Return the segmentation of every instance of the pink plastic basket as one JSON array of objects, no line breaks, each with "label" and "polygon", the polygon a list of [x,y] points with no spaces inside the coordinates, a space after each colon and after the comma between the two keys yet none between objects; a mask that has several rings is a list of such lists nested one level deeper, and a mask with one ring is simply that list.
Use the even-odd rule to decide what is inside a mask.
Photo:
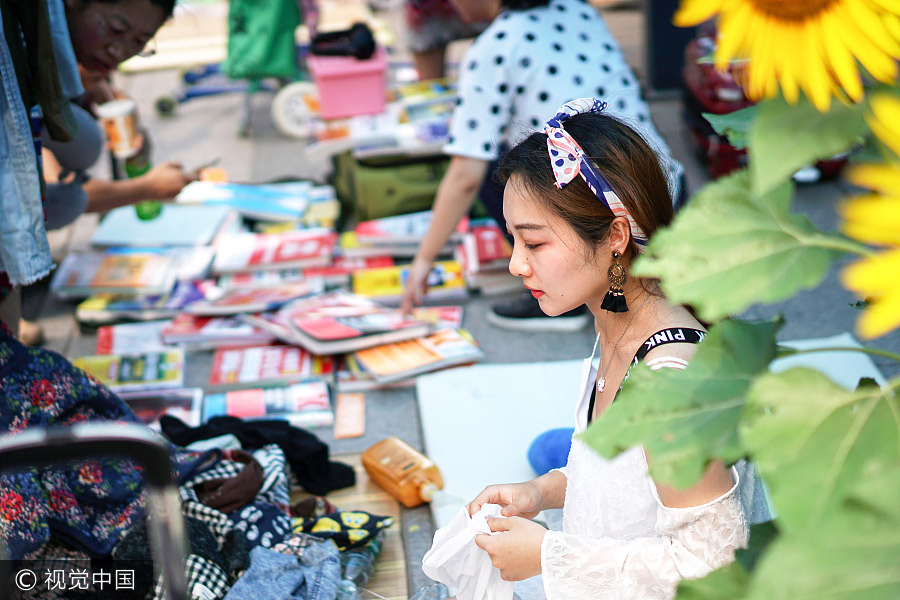
[{"label": "pink plastic basket", "polygon": [[386,93],[385,76],[387,58],[383,48],[379,47],[370,59],[360,60],[353,57],[319,56],[311,55],[307,57],[307,64],[318,89],[320,100],[322,118],[327,119],[345,118],[356,115],[377,114],[384,110]]}]

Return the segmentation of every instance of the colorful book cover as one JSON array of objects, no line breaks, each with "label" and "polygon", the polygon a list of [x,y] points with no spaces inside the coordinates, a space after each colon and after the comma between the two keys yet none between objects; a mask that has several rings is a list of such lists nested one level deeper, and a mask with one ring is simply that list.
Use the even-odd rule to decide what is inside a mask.
[{"label": "colorful book cover", "polygon": [[[433,214],[431,210],[392,216],[360,222],[354,229],[357,241],[361,244],[367,244],[378,245],[384,243],[395,243],[399,242],[412,243],[417,243],[425,236],[432,219]],[[458,237],[468,229],[468,219],[462,219],[453,237]]]},{"label": "colorful book cover", "polygon": [[171,320],[150,321],[102,326],[97,329],[96,354],[101,355],[159,351],[166,350],[161,334],[166,327],[170,324]]},{"label": "colorful book cover", "polygon": [[159,320],[173,317],[190,304],[203,298],[207,290],[215,285],[213,281],[177,281],[171,293],[162,295],[140,296],[113,294],[94,294],[77,305],[75,316],[80,323],[87,324],[109,323],[120,321],[136,321]]},{"label": "colorful book cover", "polygon": [[253,345],[268,344],[274,341],[274,337],[269,333],[251,325],[234,316],[220,317],[199,316],[188,313],[180,313],[163,327],[159,334],[161,339],[167,344],[176,344],[192,346],[211,347],[226,345]]},{"label": "colorful book cover", "polygon": [[293,300],[322,290],[321,282],[302,281],[279,284],[264,287],[248,286],[227,290],[210,298],[198,301],[185,308],[187,311],[194,314],[207,316],[230,315],[241,313],[254,313],[274,310]]},{"label": "colorful book cover", "polygon": [[216,416],[228,415],[244,419],[285,419],[293,425],[303,427],[318,427],[331,425],[334,421],[334,413],[330,403],[328,384],[323,381],[310,381],[285,386],[239,390],[207,395],[203,404],[203,423]]},{"label": "colorful book cover", "polygon": [[56,295],[62,298],[86,297],[96,293],[161,294],[170,291],[175,281],[175,257],[169,249],[123,248],[110,248],[104,252],[76,252],[68,254],[62,261],[51,282],[50,289]]},{"label": "colorful book cover", "polygon": [[278,233],[264,234],[245,233],[224,236],[218,246],[212,269],[218,273],[264,269],[304,268],[329,265],[332,260],[332,249],[336,240],[336,235],[331,229],[316,228]]},{"label": "colorful book cover", "polygon": [[447,306],[428,306],[414,307],[411,312],[412,318],[431,323],[437,328],[452,328],[457,329],[461,327],[463,318],[464,310],[462,306],[456,305],[451,305]]},{"label": "colorful book cover", "polygon": [[227,206],[188,205],[164,204],[159,216],[151,220],[141,220],[132,206],[125,206],[111,210],[102,219],[90,242],[95,246],[193,246],[210,244],[229,218],[232,212]]},{"label": "colorful book cover", "polygon": [[164,351],[133,354],[84,356],[74,359],[72,364],[98,379],[113,391],[146,390],[182,386],[184,376],[184,351],[180,349],[171,349]]},{"label": "colorful book cover", "polygon": [[372,374],[361,367],[353,353],[339,356],[335,376],[335,388],[338,393],[351,392],[360,392],[390,388],[401,388],[414,386],[415,382],[413,378],[401,379],[387,383],[379,383]]},{"label": "colorful book cover", "polygon": [[504,270],[508,271],[509,261],[512,254],[512,248],[505,236],[496,223],[484,224],[473,224],[470,231],[464,235],[458,247],[458,261],[462,263],[467,274],[472,274],[487,270]]},{"label": "colorful book cover", "polygon": [[304,270],[304,275],[310,279],[320,278],[329,286],[348,285],[353,272],[361,269],[389,267],[394,265],[394,259],[389,256],[373,256],[371,257],[336,257],[330,265],[322,267],[312,267]]},{"label": "colorful book cover", "polygon": [[202,423],[201,416],[203,393],[201,388],[178,388],[163,390],[122,392],[118,395],[134,412],[139,419],[156,431],[160,430],[159,419],[166,415],[176,417],[190,427],[199,427]]},{"label": "colorful book cover", "polygon": [[387,383],[446,367],[475,362],[483,358],[483,353],[468,334],[460,330],[447,328],[439,330],[422,338],[375,347],[358,351],[353,355],[361,367],[371,374],[379,383]]},{"label": "colorful book cover", "polygon": [[[389,303],[397,303],[402,297],[404,287],[409,271],[409,265],[356,271],[352,276],[352,291],[356,294],[382,302]],[[457,261],[437,261],[434,265],[427,278],[428,288],[426,298],[435,299],[461,299],[466,297],[466,288],[461,266]]]},{"label": "colorful book cover", "polygon": [[184,187],[176,197],[176,202],[189,204],[196,203],[225,205],[250,218],[265,220],[296,220],[301,219],[309,203],[305,193],[312,187],[312,182],[291,182],[293,186],[260,185],[195,181]]},{"label": "colorful book cover", "polygon": [[316,356],[301,348],[294,346],[273,346],[242,348],[220,348],[215,351],[209,382],[210,387],[248,387],[261,384],[284,384],[325,377],[333,372],[333,358],[328,356]]},{"label": "colorful book cover", "polygon": [[284,269],[282,270],[242,271],[222,275],[218,280],[217,284],[221,289],[228,290],[246,287],[266,287],[302,281],[305,279],[304,271],[300,269]]},{"label": "colorful book cover", "polygon": [[380,344],[424,335],[433,328],[432,323],[405,316],[399,310],[386,307],[344,290],[340,289],[325,294],[315,295],[293,301],[274,313],[243,317],[245,321],[269,331],[285,342],[302,346],[314,354],[335,354]]}]

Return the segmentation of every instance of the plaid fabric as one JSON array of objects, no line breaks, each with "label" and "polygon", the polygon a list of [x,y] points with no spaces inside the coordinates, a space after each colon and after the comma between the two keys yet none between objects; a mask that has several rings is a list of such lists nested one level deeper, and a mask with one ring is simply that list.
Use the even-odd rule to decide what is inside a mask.
[{"label": "plaid fabric", "polygon": [[[27,567],[38,575],[37,579],[38,583],[30,590],[22,590],[13,585],[11,591],[13,600],[66,600],[70,592],[66,589],[60,589],[49,585],[46,579],[46,574],[56,571],[60,571],[67,574],[77,571],[91,573],[91,558],[85,553],[67,547],[52,539],[32,553],[25,557]],[[95,591],[91,577],[87,576],[84,580],[86,591]]]},{"label": "plaid fabric", "polygon": [[229,533],[234,529],[234,525],[227,515],[217,510],[207,506],[198,501],[195,493],[192,488],[185,486],[180,489],[182,496],[182,512],[183,516],[197,519],[207,524],[220,543],[220,547]]},{"label": "plaid fabric", "polygon": [[[189,555],[186,561],[185,572],[188,594],[192,600],[221,600],[227,594],[231,587],[227,574],[217,565],[197,555]],[[153,595],[155,600],[167,600],[167,594],[159,578]]]},{"label": "plaid fabric", "polygon": [[[261,499],[276,505],[286,511],[290,501],[289,476],[290,472],[283,452],[280,447],[274,444],[270,444],[253,452],[253,456],[262,467],[264,475],[264,482],[257,496],[257,500]],[[234,478],[243,470],[245,464],[240,462],[227,459],[228,455],[226,450],[225,457],[216,466],[201,473],[183,485],[193,487],[209,480],[217,479]]]}]

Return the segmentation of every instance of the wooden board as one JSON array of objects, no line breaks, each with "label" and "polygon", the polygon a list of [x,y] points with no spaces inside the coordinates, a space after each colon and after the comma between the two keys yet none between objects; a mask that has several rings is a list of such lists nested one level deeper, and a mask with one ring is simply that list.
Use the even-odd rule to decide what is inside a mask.
[{"label": "wooden board", "polygon": [[[401,531],[400,504],[382,488],[370,479],[361,462],[360,453],[331,455],[331,459],[352,466],[356,473],[356,482],[355,486],[330,493],[327,498],[341,510],[361,510],[375,515],[394,517],[395,523],[385,531],[384,545],[377,559],[375,571],[371,580],[366,584],[365,588],[381,597],[391,600],[404,600],[408,599],[406,569],[406,560]],[[301,492],[292,496],[292,502],[299,501],[308,494]]]}]

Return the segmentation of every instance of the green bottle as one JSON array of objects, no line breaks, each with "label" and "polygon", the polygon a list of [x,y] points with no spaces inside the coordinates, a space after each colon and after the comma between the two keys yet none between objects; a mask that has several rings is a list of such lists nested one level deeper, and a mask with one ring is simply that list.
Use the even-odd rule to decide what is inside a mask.
[{"label": "green bottle", "polygon": [[[140,152],[134,156],[126,159],[124,169],[128,178],[135,178],[148,172],[152,166],[147,152],[142,148]],[[151,220],[156,218],[162,213],[162,203],[157,200],[145,200],[135,204],[135,210],[139,219],[144,220]]]}]

